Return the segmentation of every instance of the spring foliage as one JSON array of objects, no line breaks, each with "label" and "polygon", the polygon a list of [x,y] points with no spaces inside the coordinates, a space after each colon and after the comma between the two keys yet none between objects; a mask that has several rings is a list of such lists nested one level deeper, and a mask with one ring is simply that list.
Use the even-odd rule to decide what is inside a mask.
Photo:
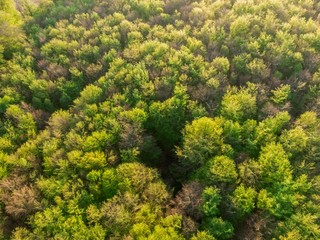
[{"label": "spring foliage", "polygon": [[233,0],[116,0],[112,1],[94,0],[0,0],[0,239],[166,239],[170,240],[259,239],[320,239],[320,165],[320,68],[320,28],[319,21],[320,5],[317,1]]}]

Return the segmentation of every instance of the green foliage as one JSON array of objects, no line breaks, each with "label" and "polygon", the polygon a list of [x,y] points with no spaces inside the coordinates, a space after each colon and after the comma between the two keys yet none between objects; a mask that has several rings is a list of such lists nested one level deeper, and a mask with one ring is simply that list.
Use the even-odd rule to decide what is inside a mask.
[{"label": "green foliage", "polygon": [[248,1],[120,0],[108,1],[86,0],[56,0],[52,1],[0,0],[0,231],[1,239],[208,239],[319,239],[319,202],[320,122],[318,117],[320,106],[320,39],[318,18],[320,6],[316,1],[262,0]]},{"label": "green foliage", "polygon": [[200,178],[206,181],[214,183],[233,183],[236,181],[237,177],[237,173],[235,164],[233,160],[226,156],[217,156],[208,161],[203,169],[200,169],[200,174],[201,174]]},{"label": "green foliage", "polygon": [[213,156],[218,153],[221,152],[221,148],[223,144],[223,140],[221,138],[223,131],[222,126],[223,120],[218,118],[214,119],[204,117],[199,119],[195,120],[190,124],[186,125],[186,127],[183,133],[183,138],[184,140],[182,149],[179,149],[177,153],[181,159],[181,163],[186,167],[191,169],[195,167],[202,166]]},{"label": "green foliage", "polygon": [[267,185],[271,183],[281,183],[285,184],[287,182],[291,180],[291,176],[292,172],[290,163],[288,157],[283,148],[281,144],[271,143],[262,148],[259,159],[258,161],[261,169],[261,175],[262,183]]},{"label": "green foliage", "polygon": [[273,95],[271,98],[272,101],[277,104],[282,104],[282,103],[290,98],[291,89],[290,85],[283,85],[271,91]]},{"label": "green foliage", "polygon": [[277,116],[267,118],[259,123],[259,125],[256,130],[257,140],[258,142],[263,143],[270,143],[276,140],[280,134],[282,129],[289,123],[290,119],[290,115],[286,112],[281,112],[276,115]]},{"label": "green foliage", "polygon": [[298,153],[303,151],[306,149],[308,140],[308,137],[304,130],[300,127],[299,126],[295,128],[288,131],[284,131],[280,137],[280,141],[286,150],[290,153]]},{"label": "green foliage", "polygon": [[21,17],[19,13],[15,8],[15,2],[11,0],[2,0],[0,3],[0,45],[2,49],[1,54],[6,59],[12,58],[14,53],[21,51],[23,46],[23,34],[20,28],[22,23]]},{"label": "green foliage", "polygon": [[199,231],[201,232],[197,232],[197,234],[192,237],[191,240],[215,240],[215,238],[208,233],[204,231]]},{"label": "green foliage", "polygon": [[182,235],[178,232],[181,227],[181,217],[173,215],[172,215],[165,218],[161,219],[160,224],[159,224],[155,226],[153,231],[152,232],[146,239],[156,240],[157,239],[164,239],[168,240],[171,239],[176,240],[180,240],[184,239]]},{"label": "green foliage", "polygon": [[181,138],[180,132],[184,125],[186,120],[186,108],[187,100],[186,89],[182,86],[177,86],[175,89],[175,93],[174,97],[163,102],[162,103],[158,102],[151,104],[149,111],[149,121],[150,126],[155,133],[156,137],[162,145],[170,149],[175,145],[180,142]]},{"label": "green foliage", "polygon": [[254,209],[255,208],[255,204],[257,193],[252,187],[247,188],[242,184],[236,188],[233,194],[232,201],[235,207],[239,213],[240,217],[250,214]]},{"label": "green foliage", "polygon": [[224,96],[222,100],[221,107],[221,115],[228,119],[236,121],[242,122],[248,119],[254,119],[256,115],[257,108],[256,103],[256,96],[251,93],[250,93],[249,89],[243,89],[239,90],[235,89],[230,89]]},{"label": "green foliage", "polygon": [[290,237],[297,237],[297,239],[315,239],[319,238],[320,234],[320,231],[319,226],[316,222],[317,217],[316,216],[309,213],[298,212],[300,213],[298,213],[294,215],[293,216],[285,222],[281,222],[279,225],[279,229],[283,229],[282,230],[280,234],[279,239],[290,239]]},{"label": "green foliage", "polygon": [[234,234],[234,229],[231,223],[223,220],[224,219],[213,217],[215,218],[209,218],[204,224],[204,228],[213,236],[218,239],[231,239]]},{"label": "green foliage", "polygon": [[213,60],[212,64],[217,71],[222,74],[227,74],[229,72],[230,68],[230,64],[228,59],[224,57],[218,57]]},{"label": "green foliage", "polygon": [[13,141],[17,143],[22,143],[24,142],[28,139],[30,139],[36,136],[36,124],[31,113],[23,111],[18,105],[10,105],[7,109],[5,113],[6,116],[9,121],[5,124],[4,129],[9,138]]},{"label": "green foliage", "polygon": [[131,191],[136,192],[141,192],[142,189],[146,187],[147,184],[151,182],[157,178],[157,175],[155,171],[151,169],[144,167],[142,164],[138,163],[127,163],[119,166],[117,170],[117,173],[119,177],[120,185],[120,190],[125,191],[130,189]]},{"label": "green foliage", "polygon": [[82,106],[85,104],[92,104],[98,102],[101,96],[102,92],[102,91],[99,87],[92,85],[88,85],[81,93],[79,98],[75,100],[75,105]]},{"label": "green foliage", "polygon": [[203,203],[201,207],[202,211],[205,215],[206,216],[210,217],[213,216],[217,216],[219,213],[219,206],[222,198],[219,193],[219,189],[211,187],[207,187],[209,188],[205,188],[202,194]]}]

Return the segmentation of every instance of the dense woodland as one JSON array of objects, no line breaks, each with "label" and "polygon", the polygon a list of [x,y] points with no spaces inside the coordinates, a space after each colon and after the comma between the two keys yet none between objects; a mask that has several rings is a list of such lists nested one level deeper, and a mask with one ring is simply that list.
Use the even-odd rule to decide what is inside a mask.
[{"label": "dense woodland", "polygon": [[172,240],[257,239],[304,240],[320,239],[320,57],[320,2],[315,0],[40,0],[0,0],[0,239],[83,239]]}]

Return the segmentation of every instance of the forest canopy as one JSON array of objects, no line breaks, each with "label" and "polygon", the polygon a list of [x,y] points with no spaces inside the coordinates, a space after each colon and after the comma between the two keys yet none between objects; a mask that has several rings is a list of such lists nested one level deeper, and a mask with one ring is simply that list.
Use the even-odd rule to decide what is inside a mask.
[{"label": "forest canopy", "polygon": [[0,239],[130,239],[171,240],[258,239],[303,240],[320,239],[320,3],[315,0],[116,0],[0,0]]}]

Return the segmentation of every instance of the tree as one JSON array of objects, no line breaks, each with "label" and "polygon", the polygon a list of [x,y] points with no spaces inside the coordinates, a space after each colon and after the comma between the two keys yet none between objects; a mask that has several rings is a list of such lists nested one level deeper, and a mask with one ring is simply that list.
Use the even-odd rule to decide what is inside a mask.
[{"label": "tree", "polygon": [[223,156],[217,156],[209,160],[208,161],[203,168],[199,170],[198,177],[199,175],[200,180],[207,182],[214,183],[234,183],[236,180],[238,176],[236,169],[236,166],[233,160],[226,156],[221,155]]},{"label": "tree", "polygon": [[206,217],[210,217],[217,216],[219,213],[219,206],[222,198],[219,193],[220,193],[219,189],[211,187],[208,187],[204,189],[202,195],[203,202],[201,206],[201,209],[204,214]]},{"label": "tree", "polygon": [[215,238],[222,239],[230,239],[233,237],[234,233],[234,229],[231,223],[220,218],[214,217],[212,218],[208,218],[203,224],[205,230],[210,233],[210,235],[214,236]]},{"label": "tree", "polygon": [[119,185],[120,191],[128,191],[139,192],[141,193],[143,189],[144,189],[152,182],[158,179],[158,175],[154,169],[150,169],[144,166],[140,163],[124,163],[126,164],[121,164],[117,169],[117,174],[119,178],[119,180],[121,184]]},{"label": "tree", "polygon": [[283,104],[285,101],[290,99],[291,88],[290,85],[281,85],[281,86],[271,91],[273,95],[271,98],[272,101],[277,104]]},{"label": "tree", "polygon": [[85,104],[91,104],[99,102],[100,99],[102,94],[102,89],[96,86],[92,85],[88,85],[80,94],[80,97],[73,102],[79,107],[83,106]]},{"label": "tree", "polygon": [[72,115],[67,111],[59,110],[61,111],[56,111],[51,117],[48,122],[51,131],[53,135],[54,136],[59,138],[63,134],[67,132],[71,126],[72,121],[71,119]]},{"label": "tree", "polygon": [[319,226],[316,222],[317,217],[314,215],[309,213],[301,212],[297,212],[299,213],[293,215],[286,221],[279,224],[277,234],[279,238],[279,239],[284,240],[289,239],[292,237],[296,237],[296,239],[316,239],[320,237],[320,230]]},{"label": "tree", "polygon": [[308,137],[304,130],[300,127],[299,126],[295,128],[288,131],[284,131],[280,137],[280,141],[288,153],[295,154],[300,153],[305,150],[306,150],[308,139]]},{"label": "tree", "polygon": [[[8,190],[2,193],[1,198],[3,202],[5,205],[5,212],[11,217],[16,220],[23,220],[27,218],[34,213],[40,210],[41,209],[41,205],[38,199],[39,197],[37,191],[34,187],[30,187],[25,185],[26,186],[21,186],[21,188],[16,189]],[[6,183],[2,183],[2,189],[5,190],[4,185]]]},{"label": "tree", "polygon": [[236,188],[233,194],[233,196],[231,200],[238,212],[240,218],[241,217],[242,217],[249,214],[255,209],[255,205],[257,193],[254,188],[249,187],[247,188],[242,184]]},{"label": "tree", "polygon": [[214,240],[216,239],[207,232],[205,231],[198,231],[200,232],[196,232],[198,233],[192,237],[191,240]]},{"label": "tree", "polygon": [[221,103],[221,115],[228,119],[236,121],[242,122],[248,119],[254,119],[257,111],[256,98],[255,94],[250,93],[250,89],[242,89],[238,90],[235,88],[233,88],[227,92],[224,96]]},{"label": "tree", "polygon": [[[31,113],[23,111],[20,106],[16,105],[11,105],[6,111],[6,117],[11,120],[7,122],[8,125],[6,126],[7,130],[7,134],[9,135],[9,138],[17,143],[21,143],[29,139],[33,138],[36,134],[36,124]],[[16,129],[11,129],[12,127]]]},{"label": "tree", "polygon": [[176,0],[118,0],[108,1],[86,0],[0,0],[0,208],[0,238],[7,239],[194,239],[319,239],[319,202],[320,122],[317,115],[320,111],[320,27],[319,18],[320,6],[317,1],[269,0],[242,1]]},{"label": "tree", "polygon": [[165,239],[170,240],[168,239],[180,240],[184,239],[181,234],[180,232],[181,224],[181,217],[176,215],[172,215],[165,218],[161,219],[159,224],[155,226],[153,231],[152,232],[148,237],[148,239],[154,240],[159,239]]},{"label": "tree", "polygon": [[180,158],[180,163],[189,170],[193,170],[198,167],[202,166],[212,157],[216,154],[220,153],[223,145],[222,135],[223,131],[222,125],[223,123],[223,119],[217,118],[213,119],[205,117],[193,121],[191,124],[187,124],[183,132],[183,141],[182,148],[178,149],[177,153]]},{"label": "tree", "polygon": [[277,116],[271,117],[269,117],[260,122],[257,128],[256,129],[256,141],[261,145],[267,144],[277,140],[282,130],[289,122],[291,117],[290,116],[287,112],[281,112],[276,115]]},{"label": "tree", "polygon": [[20,28],[22,23],[21,17],[19,13],[15,7],[15,2],[11,0],[2,0],[0,4],[0,45],[3,49],[2,51],[4,59],[9,59],[13,57],[14,53],[21,51],[23,46],[23,34]]},{"label": "tree", "polygon": [[291,165],[288,159],[288,157],[281,144],[277,144],[273,142],[262,148],[259,158],[258,162],[260,166],[261,171],[260,176],[262,186],[268,186],[270,184],[285,184],[292,180],[292,174]]},{"label": "tree", "polygon": [[149,118],[147,123],[150,127],[155,133],[156,137],[162,146],[169,150],[170,150],[177,144],[181,141],[181,137],[180,132],[183,127],[186,120],[186,114],[187,96],[185,87],[181,86],[177,86],[175,89],[174,97],[163,102],[156,102],[151,105],[149,109]]}]

